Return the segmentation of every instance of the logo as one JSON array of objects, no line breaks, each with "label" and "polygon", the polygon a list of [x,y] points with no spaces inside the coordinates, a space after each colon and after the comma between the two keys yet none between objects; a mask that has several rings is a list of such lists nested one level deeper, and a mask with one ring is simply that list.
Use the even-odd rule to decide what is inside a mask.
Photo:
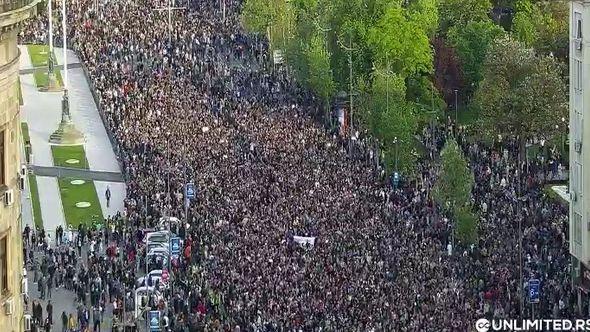
[{"label": "logo", "polygon": [[490,329],[491,325],[489,321],[486,319],[482,318],[482,319],[477,320],[475,326],[477,331],[480,332],[486,332]]}]

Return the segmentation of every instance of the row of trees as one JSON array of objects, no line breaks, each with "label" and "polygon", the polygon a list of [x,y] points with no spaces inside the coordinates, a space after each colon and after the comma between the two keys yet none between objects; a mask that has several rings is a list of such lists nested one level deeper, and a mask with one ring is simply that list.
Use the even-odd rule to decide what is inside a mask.
[{"label": "row of trees", "polygon": [[[525,144],[535,140],[550,140],[566,131],[561,119],[567,117],[566,85],[560,75],[560,64],[554,57],[538,55],[534,50],[525,47],[518,41],[504,37],[493,41],[485,58],[481,76],[481,81],[475,94],[475,105],[481,109],[478,125],[478,134],[492,138],[499,137],[516,141],[519,147],[520,160],[524,160]],[[471,212],[470,199],[473,177],[465,159],[455,141],[449,140],[441,153],[441,169],[434,193],[435,200],[456,220],[455,228],[458,239],[464,243],[474,243],[477,238],[477,217]]]},{"label": "row of trees", "polygon": [[[299,83],[311,90],[320,99],[327,115],[335,95],[340,91],[353,92],[356,129],[377,139],[383,153],[388,174],[394,170],[411,175],[415,163],[417,142],[414,138],[420,127],[443,112],[448,104],[454,106],[456,90],[460,91],[461,108],[478,114],[477,131],[491,138],[516,139],[524,150],[525,142],[537,139],[549,140],[566,129],[560,122],[567,114],[565,68],[568,46],[568,15],[567,4],[555,1],[521,0],[512,1],[498,0],[246,0],[242,16],[245,27],[252,32],[264,35],[269,39],[271,50],[280,49]],[[466,243],[475,240],[476,219],[469,211],[469,195],[473,180],[465,160],[455,142],[449,142],[441,155],[441,173],[449,183],[437,185],[436,198],[458,222],[456,228]],[[463,181],[461,186],[452,181]]]},{"label": "row of trees", "polygon": [[243,12],[244,25],[252,32],[267,35],[273,49],[280,49],[299,82],[313,91],[322,101],[326,111],[339,90],[353,93],[354,120],[355,128],[377,139],[384,154],[386,167],[390,173],[398,161],[399,169],[407,173],[411,172],[416,158],[416,141],[414,136],[426,110],[439,112],[446,107],[432,81],[434,53],[430,43],[438,28],[438,13],[437,0],[393,1],[375,0],[247,0]]}]

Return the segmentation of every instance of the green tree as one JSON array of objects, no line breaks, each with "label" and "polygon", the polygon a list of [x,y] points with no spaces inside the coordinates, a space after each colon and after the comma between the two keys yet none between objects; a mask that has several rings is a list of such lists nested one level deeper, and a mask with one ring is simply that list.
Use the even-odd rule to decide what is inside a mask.
[{"label": "green tree", "polygon": [[433,192],[433,196],[438,204],[448,209],[449,212],[456,216],[458,210],[470,204],[471,191],[474,183],[474,177],[460,148],[454,139],[449,139],[446,143],[441,152],[441,168]]},{"label": "green tree", "polygon": [[536,5],[540,8],[540,12],[543,13],[543,20],[537,24],[538,36],[536,43],[533,45],[537,51],[544,54],[548,54],[552,53],[559,58],[564,60],[568,57],[569,37],[569,7],[566,2],[554,1],[549,1],[545,2],[538,2]]},{"label": "green tree", "polygon": [[330,54],[326,48],[326,44],[324,38],[317,33],[311,40],[305,53],[308,71],[307,76],[305,81],[310,89],[316,93],[322,100],[326,109],[329,108],[330,100],[334,93],[335,87],[330,66]]},{"label": "green tree", "polygon": [[481,129],[492,137],[501,136],[519,140],[522,154],[525,141],[535,138],[549,140],[565,128],[556,127],[563,117],[567,117],[568,106],[567,101],[566,85],[561,78],[559,65],[553,57],[547,56],[536,56],[533,50],[525,48],[519,41],[502,38],[493,42],[485,59],[483,78],[474,98],[480,109],[480,123]]},{"label": "green tree", "polygon": [[417,121],[413,104],[409,103],[404,100],[405,90],[405,84],[404,80],[400,75],[383,70],[376,70],[373,77],[371,101],[372,100],[371,114],[373,133],[380,141],[384,152],[386,169],[390,172],[395,169],[397,163],[397,170],[407,175],[412,173],[416,160],[414,135],[417,129]]},{"label": "green tree", "polygon": [[410,3],[407,9],[410,20],[417,23],[421,28],[426,33],[429,38],[433,37],[438,27],[439,23],[438,8],[436,0],[415,0]]},{"label": "green tree", "polygon": [[439,0],[439,7],[440,31],[444,34],[452,27],[457,26],[458,28],[462,28],[472,21],[484,21],[488,19],[492,8],[491,2],[488,0]]},{"label": "green tree", "polygon": [[455,216],[456,222],[455,226],[456,234],[458,240],[465,245],[476,244],[478,239],[477,233],[478,229],[478,220],[477,216],[471,211],[469,207],[463,207],[458,210]]},{"label": "green tree", "polygon": [[543,17],[538,8],[529,0],[518,0],[516,3],[516,13],[513,19],[512,30],[516,36],[525,46],[530,47],[535,43],[538,37],[537,22],[542,21]]},{"label": "green tree", "polygon": [[285,40],[288,36],[291,23],[291,18],[292,14],[287,0],[246,0],[242,14],[242,21],[247,30],[253,33],[266,34],[271,46],[270,49],[274,51],[274,45],[278,45],[285,46]]},{"label": "green tree", "polygon": [[487,51],[491,42],[500,36],[504,35],[504,30],[499,26],[494,24],[491,20],[487,19],[482,21],[473,21],[468,23],[462,28],[455,26],[450,29],[448,33],[448,38],[451,44],[456,50],[463,67],[463,72],[465,76],[469,95],[472,94],[482,78],[482,69]]},{"label": "green tree", "polygon": [[422,28],[420,24],[410,19],[404,9],[399,5],[391,4],[385,11],[383,15],[374,26],[369,29],[368,36],[368,43],[375,56],[376,62],[382,63],[391,62],[390,68],[395,72],[400,74],[405,77],[412,74],[419,73],[431,73],[433,69],[433,56],[432,51],[426,31]]},{"label": "green tree", "polygon": [[353,54],[352,62],[354,81],[362,80],[370,81],[372,69],[375,60],[373,52],[368,43],[369,31],[382,16],[387,0],[322,0],[331,2],[331,7],[330,16],[326,23],[331,28],[329,41],[332,63],[332,67],[335,80],[338,84],[340,90],[348,90],[349,74],[349,64],[348,59],[349,53],[342,46],[343,43],[346,47],[352,46],[355,50]]},{"label": "green tree", "polygon": [[267,32],[267,28],[271,25],[273,21],[273,17],[274,13],[272,11],[271,5],[272,0],[247,0],[244,5],[244,8],[242,12],[242,20],[245,26],[250,32],[259,33],[263,34]]}]

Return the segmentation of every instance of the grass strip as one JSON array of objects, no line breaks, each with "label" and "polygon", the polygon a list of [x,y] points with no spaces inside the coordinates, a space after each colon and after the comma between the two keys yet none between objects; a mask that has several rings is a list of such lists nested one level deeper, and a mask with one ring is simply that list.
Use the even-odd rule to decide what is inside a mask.
[{"label": "grass strip", "polygon": [[[35,69],[34,74],[33,72],[34,79],[36,86],[38,89],[47,87],[48,83],[48,74],[47,69],[43,68],[39,69]],[[58,87],[62,87],[63,85],[63,81],[60,70],[56,70],[55,73],[58,86]]]},{"label": "grass strip", "polygon": [[28,179],[30,190],[30,194],[33,211],[33,217],[36,228],[42,229],[44,224],[43,223],[41,208],[39,197],[38,186],[36,176],[32,174],[28,174]]},{"label": "grass strip", "polygon": [[[33,210],[33,218],[36,228],[43,228],[43,222],[39,197],[38,185],[34,174],[28,174],[28,179],[31,202]],[[27,162],[30,162],[29,159],[32,152],[32,147],[30,141],[30,135],[27,122],[21,122],[21,133],[23,138],[23,142],[25,149],[25,155]]]},{"label": "grass strip", "polygon": [[30,163],[30,156],[32,152],[32,149],[29,132],[28,125],[26,122],[21,122],[21,131],[23,139],[23,142],[25,150],[25,156],[27,163]]},{"label": "grass strip", "polygon": [[[53,159],[53,164],[56,166],[84,169],[88,169],[88,162],[86,158],[84,149],[83,145],[76,145],[74,146],[51,146],[52,153]],[[77,160],[77,163],[68,163],[67,160]]]},{"label": "grass strip", "polygon": [[[72,184],[72,180],[80,180],[73,178],[59,178],[58,181],[64,214],[67,224],[76,229],[80,224],[84,224],[89,227],[93,224],[100,223],[102,224],[104,220],[100,204],[94,183],[91,181],[83,180],[83,184]],[[77,207],[75,203],[86,202],[90,203],[90,207]]]},{"label": "grass strip", "polygon": [[[40,67],[47,66],[49,47],[48,45],[27,45],[29,56],[31,60],[33,67]],[[55,60],[55,55],[54,58]]]}]

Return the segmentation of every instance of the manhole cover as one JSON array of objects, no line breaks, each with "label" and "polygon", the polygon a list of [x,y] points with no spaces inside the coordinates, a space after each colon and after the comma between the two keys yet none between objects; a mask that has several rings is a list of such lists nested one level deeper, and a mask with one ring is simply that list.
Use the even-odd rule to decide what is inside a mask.
[{"label": "manhole cover", "polygon": [[72,180],[70,183],[73,185],[81,185],[85,183],[85,181],[83,180]]},{"label": "manhole cover", "polygon": [[87,202],[79,202],[75,204],[77,206],[75,207],[82,208],[87,208],[91,206],[91,203]]},{"label": "manhole cover", "polygon": [[67,164],[78,164],[81,162],[77,159],[69,159],[65,161]]}]

